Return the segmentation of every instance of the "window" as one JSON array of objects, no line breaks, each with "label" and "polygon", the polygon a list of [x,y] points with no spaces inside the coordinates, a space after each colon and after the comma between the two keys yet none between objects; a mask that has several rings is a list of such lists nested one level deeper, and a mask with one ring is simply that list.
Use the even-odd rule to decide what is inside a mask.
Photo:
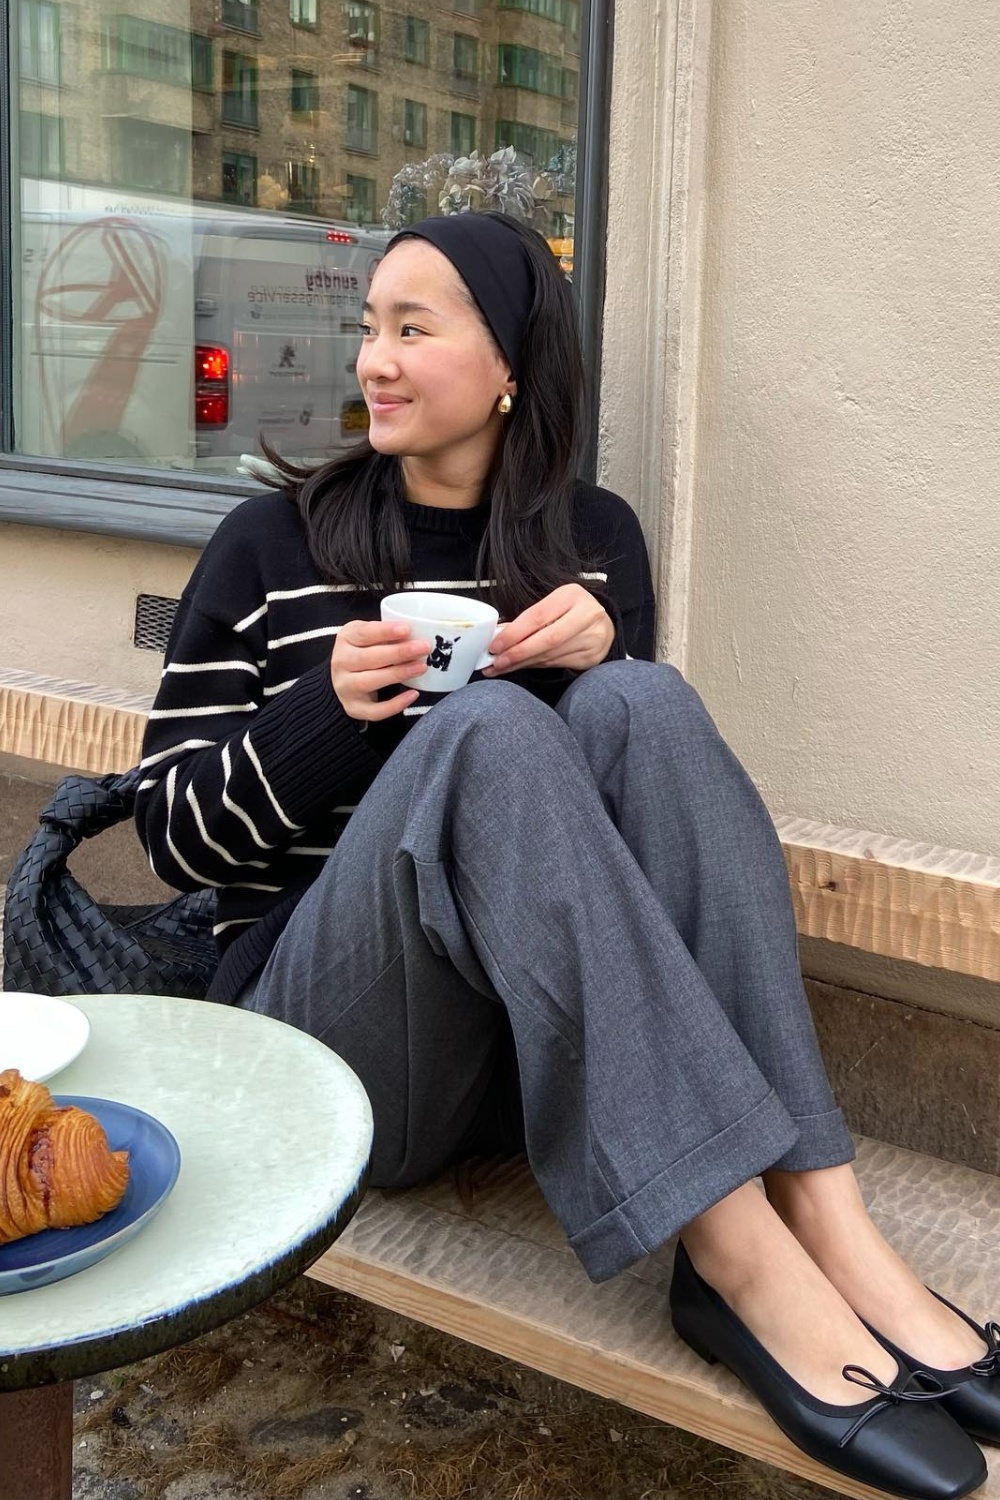
[{"label": "window", "polygon": [[403,55],[405,61],[426,66],[429,62],[429,24],[426,20],[410,15],[405,16]]},{"label": "window", "polygon": [[371,178],[346,174],[347,202],[346,215],[349,220],[357,224],[375,223],[376,219],[376,182]]},{"label": "window", "polygon": [[378,96],[374,91],[349,84],[347,91],[347,135],[346,144],[348,149],[375,154],[377,150],[378,122]]},{"label": "window", "polygon": [[404,108],[403,141],[406,145],[421,148],[427,147],[427,110],[426,105],[406,98],[403,102]]},{"label": "window", "polygon": [[568,100],[576,99],[577,73],[564,67],[559,56],[516,45],[502,44],[498,49],[498,83],[516,86],[530,91]]},{"label": "window", "polygon": [[252,206],[257,203],[257,158],[253,155],[234,153],[222,153],[222,197],[224,202]]},{"label": "window", "polygon": [[64,167],[62,118],[55,116],[29,111],[21,111],[19,118],[19,135],[21,171],[23,175],[57,179],[63,175]]},{"label": "window", "polygon": [[45,0],[20,0],[20,73],[22,79],[57,85],[61,80],[60,7]]},{"label": "window", "polygon": [[[21,514],[10,469],[45,467],[32,498],[42,515],[76,516],[92,527],[128,525],[129,515],[160,536],[202,540],[229,502],[223,490],[261,431],[288,457],[319,464],[350,442],[345,413],[360,421],[350,350],[325,363],[309,391],[301,374],[271,380],[271,354],[314,334],[319,304],[305,278],[343,272],[343,285],[324,284],[324,302],[346,344],[387,231],[436,213],[495,205],[509,186],[493,172],[451,171],[451,160],[512,145],[527,172],[505,202],[537,225],[567,266],[573,266],[573,217],[585,213],[588,231],[602,218],[599,204],[578,205],[575,186],[575,97],[580,55],[571,35],[581,0],[326,0],[187,0],[181,5],[125,0],[0,0],[12,22],[2,97],[11,101],[2,173],[8,198],[0,211],[18,255],[1,257],[3,327],[0,333],[0,519]],[[231,355],[230,421],[206,425],[194,400],[191,360],[174,354],[193,340]],[[127,505],[112,504],[95,463],[130,487]],[[73,489],[59,465],[89,464],[87,485]],[[583,257],[580,288],[598,294],[598,280]],[[224,318],[236,307],[246,316],[237,340]],[[0,632],[3,624],[3,550],[0,538]],[[170,514],[162,529],[147,505]],[[178,483],[188,500],[164,499]],[[124,471],[147,471],[136,487]]]},{"label": "window", "polygon": [[293,68],[291,74],[290,108],[292,113],[297,115],[312,114],[319,110],[319,79],[317,74]]},{"label": "window", "polygon": [[475,148],[476,116],[461,113],[451,112],[450,119],[450,150],[452,154],[459,157],[471,155]]},{"label": "window", "polygon": [[222,0],[222,23],[225,27],[242,31],[256,35],[259,31],[259,24],[257,0]]},{"label": "window", "polygon": [[195,34],[191,34],[191,81],[193,89],[210,91],[214,89],[214,70],[213,43],[211,37]]},{"label": "window", "polygon": [[500,9],[516,10],[540,16],[564,25],[566,19],[566,13],[572,6],[574,0],[499,0]]},{"label": "window", "polygon": [[[209,86],[211,86],[211,39],[194,37],[185,30],[152,22],[124,13],[112,19],[105,30],[104,45],[105,66],[108,70],[186,87],[192,84],[196,41],[208,46]],[[203,47],[200,51],[200,65],[204,66]]]},{"label": "window", "polygon": [[499,9],[515,10],[537,15],[561,25],[574,38],[578,37],[580,26],[580,6],[577,0],[499,0]]},{"label": "window", "polygon": [[477,83],[479,75],[479,50],[477,38],[456,32],[453,38],[453,78],[460,84]]},{"label": "window", "polygon": [[287,165],[288,191],[288,207],[293,210],[314,213],[318,211],[319,199],[319,172],[316,166],[307,162],[289,161]]},{"label": "window", "polygon": [[498,148],[509,145],[513,146],[516,152],[529,160],[537,167],[546,167],[564,144],[555,132],[521,122],[508,120],[497,120],[494,145]]},{"label": "window", "polygon": [[113,156],[118,183],[130,189],[177,195],[190,195],[192,175],[192,139],[189,131],[159,123],[131,118],[119,118],[110,122],[113,136]]},{"label": "window", "polygon": [[348,0],[346,7],[346,30],[348,47],[364,55],[362,59],[367,65],[373,65],[376,59],[379,36],[379,18],[378,7],[363,0]]},{"label": "window", "polygon": [[223,85],[222,118],[225,123],[256,129],[258,125],[258,73],[256,63],[243,55],[227,51],[223,53]]}]

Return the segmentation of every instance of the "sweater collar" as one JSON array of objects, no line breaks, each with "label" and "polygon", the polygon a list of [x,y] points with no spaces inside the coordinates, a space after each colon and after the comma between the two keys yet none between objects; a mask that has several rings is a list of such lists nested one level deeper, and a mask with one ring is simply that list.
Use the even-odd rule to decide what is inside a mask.
[{"label": "sweater collar", "polygon": [[404,519],[408,529],[444,535],[462,535],[479,539],[485,531],[490,516],[490,504],[488,500],[471,509],[458,509],[418,504],[402,498],[400,502]]}]

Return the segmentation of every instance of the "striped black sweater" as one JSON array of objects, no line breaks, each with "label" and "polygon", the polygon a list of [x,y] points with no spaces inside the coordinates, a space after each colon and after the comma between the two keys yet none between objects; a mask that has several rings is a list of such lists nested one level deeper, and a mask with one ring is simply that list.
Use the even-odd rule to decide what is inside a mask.
[{"label": "striped black sweater", "polygon": [[[282,494],[272,492],[244,502],[224,519],[204,552],[179,603],[161,681],[145,737],[136,815],[138,831],[156,874],[176,888],[219,887],[217,934],[221,962],[212,990],[213,999],[231,1001],[266,960],[298,899],[320,870],[352,810],[403,735],[436,700],[429,695],[387,722],[365,726],[347,716],[332,689],[328,661],[337,630],[351,619],[377,619],[380,594],[323,582],[310,556],[298,509]],[[653,656],[653,597],[646,550],[636,516],[622,499],[609,492],[579,483],[574,493],[574,533],[581,557],[588,559],[584,580],[599,593],[616,622],[616,641],[608,657]],[[474,561],[486,521],[486,510],[456,511],[404,503],[414,586],[489,598],[489,580],[477,587]],[[509,674],[539,696],[553,702],[574,674],[551,670]]]}]

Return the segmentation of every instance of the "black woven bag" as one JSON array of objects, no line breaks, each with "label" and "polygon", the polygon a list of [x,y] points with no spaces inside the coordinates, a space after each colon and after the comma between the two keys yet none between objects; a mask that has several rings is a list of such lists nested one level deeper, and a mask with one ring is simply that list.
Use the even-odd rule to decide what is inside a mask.
[{"label": "black woven bag", "polygon": [[15,865],[9,879],[4,906],[3,950],[5,990],[57,995],[113,993],[158,994],[203,998],[218,961],[212,932],[217,892],[207,889],[185,894],[160,905],[99,905],[67,869],[66,859],[82,840],[131,817],[140,773],[136,770],[92,779],[75,775],[64,779],[40,817],[40,828]]}]

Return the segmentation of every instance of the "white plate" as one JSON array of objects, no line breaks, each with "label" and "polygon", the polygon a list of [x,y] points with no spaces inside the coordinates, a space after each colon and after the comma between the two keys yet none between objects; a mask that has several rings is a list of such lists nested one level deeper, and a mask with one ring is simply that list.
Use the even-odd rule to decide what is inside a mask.
[{"label": "white plate", "polygon": [[90,1025],[88,1018],[79,1008],[63,1000],[46,996],[13,992],[0,992],[0,1072],[7,1068],[17,1068],[24,1078],[39,1082],[47,1080],[69,1065],[82,1051],[88,1040]]}]

